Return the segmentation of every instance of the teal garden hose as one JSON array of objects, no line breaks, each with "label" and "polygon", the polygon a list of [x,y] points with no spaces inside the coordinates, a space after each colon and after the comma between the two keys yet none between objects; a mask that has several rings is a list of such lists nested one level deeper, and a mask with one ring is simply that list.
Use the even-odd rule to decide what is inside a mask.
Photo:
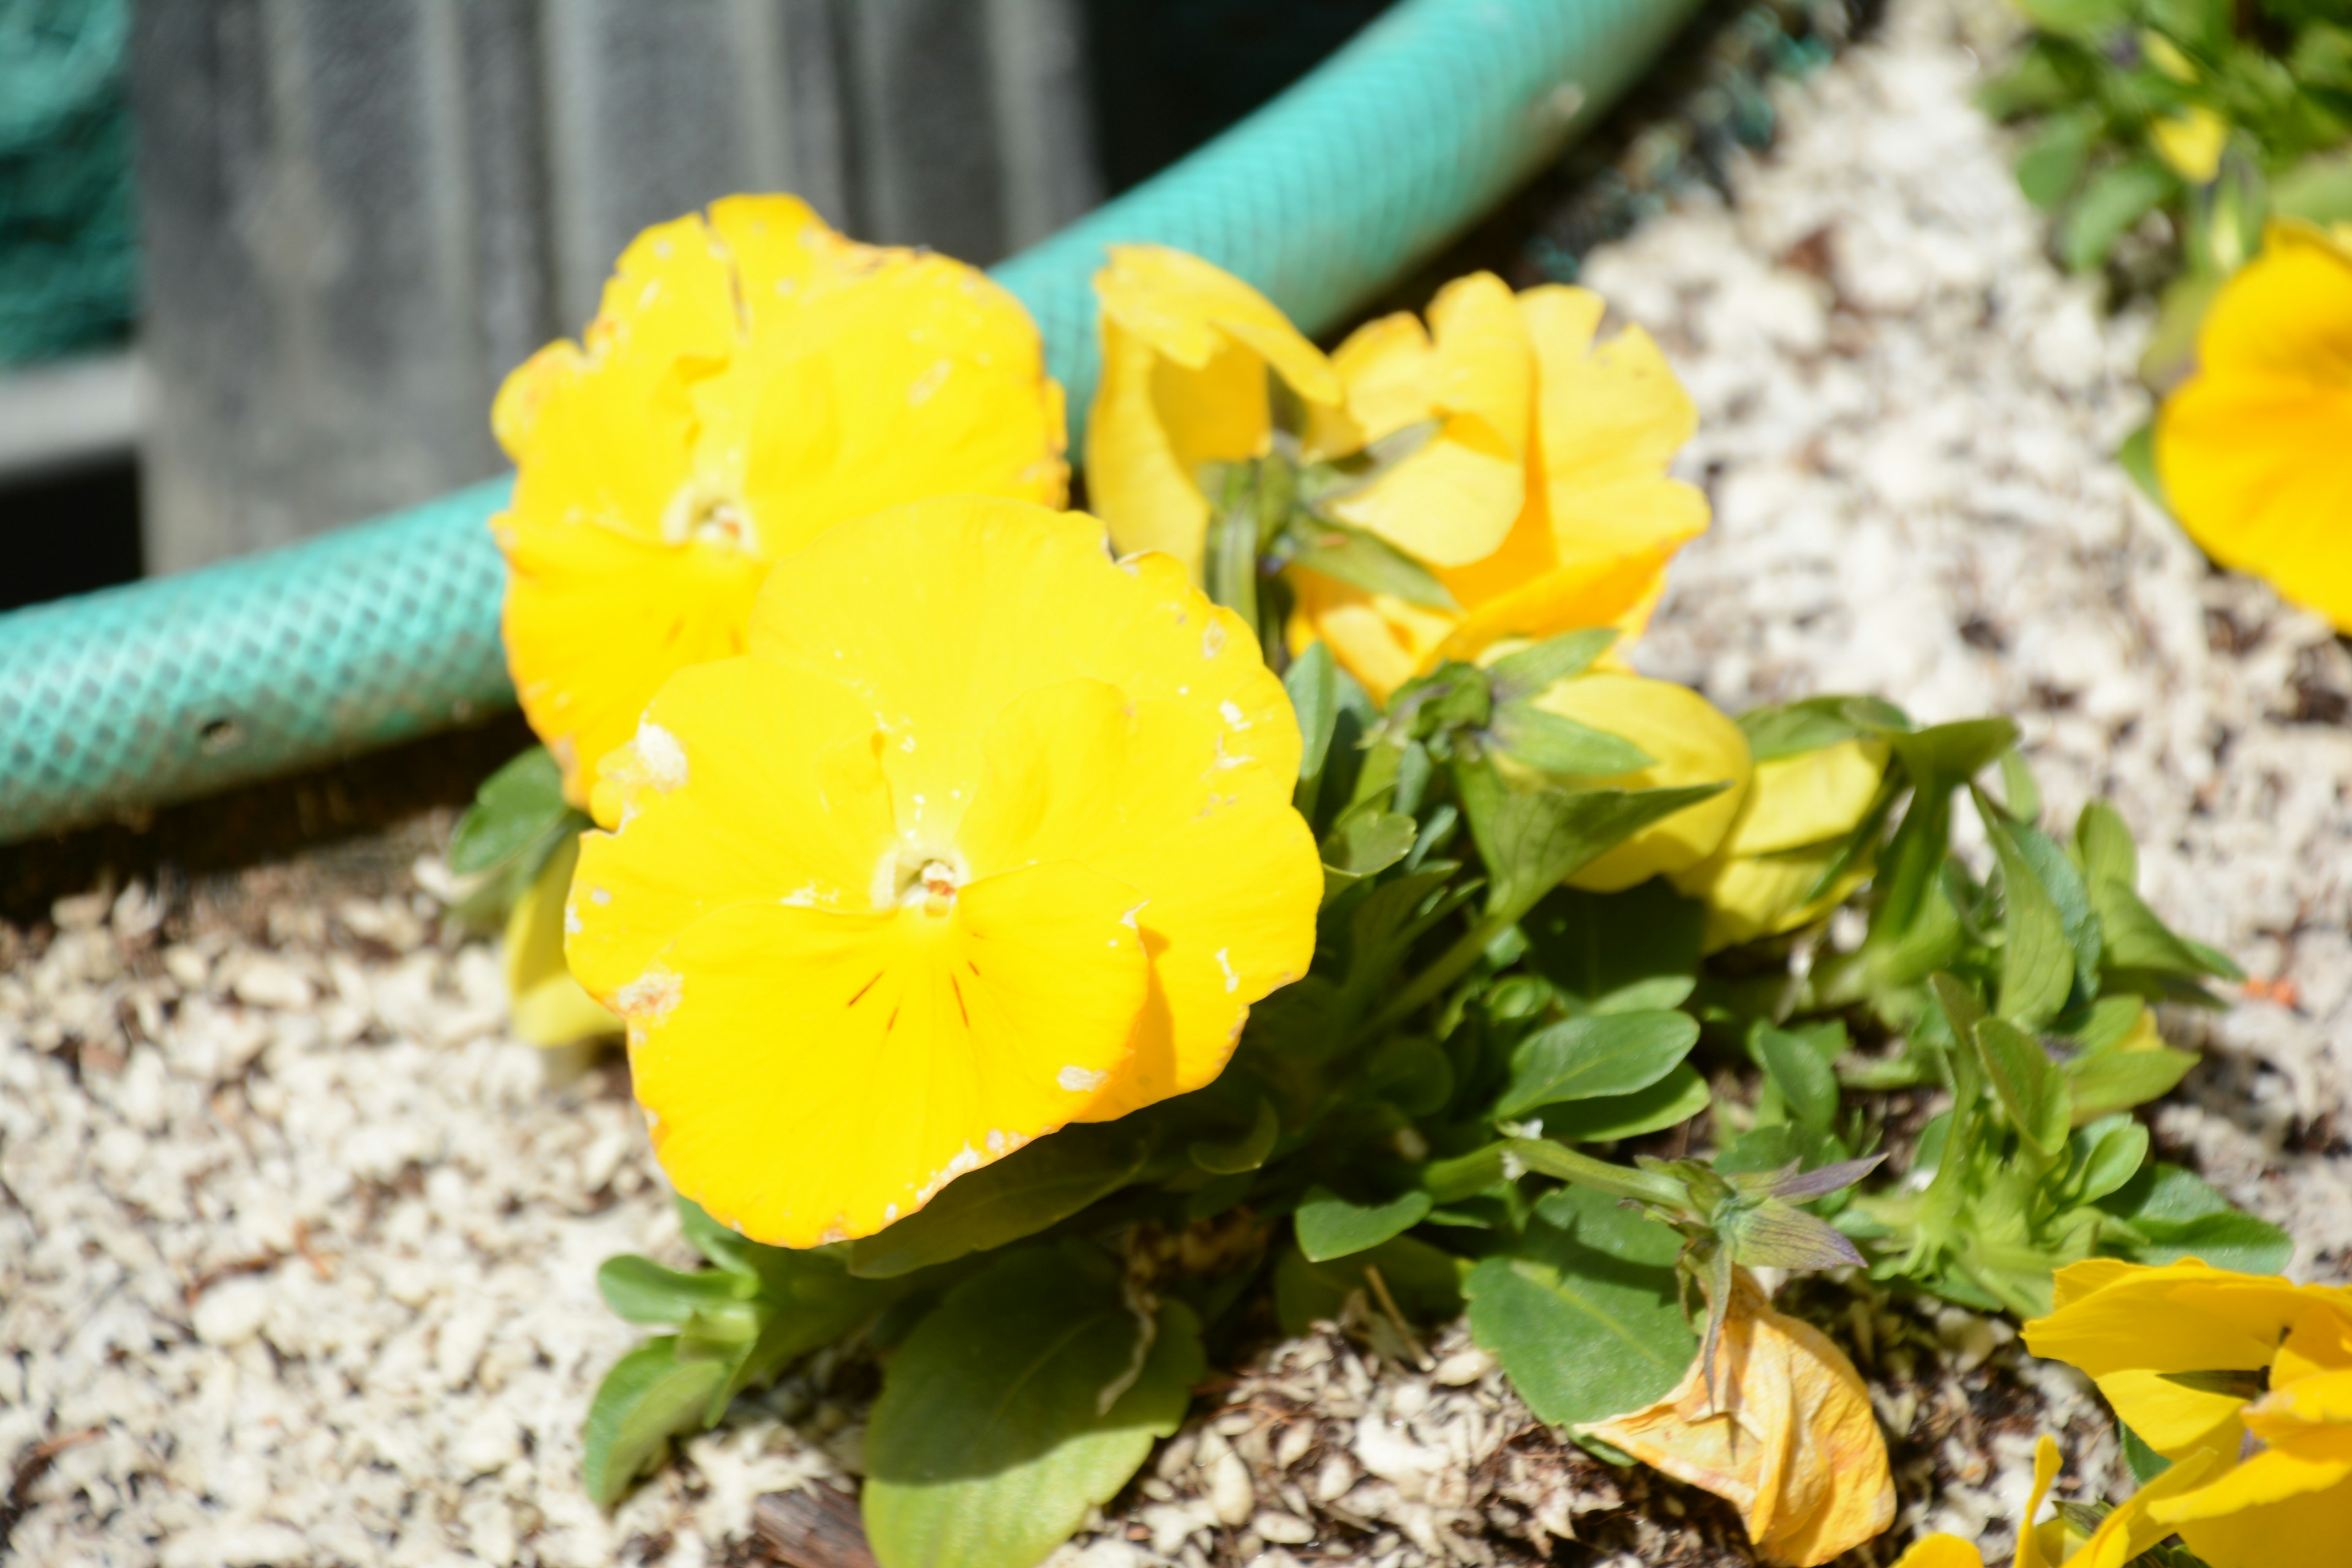
[{"label": "teal garden hose", "polygon": [[[111,816],[423,735],[513,702],[498,634],[504,571],[485,523],[505,502],[510,480],[498,479],[296,545],[211,567],[0,616],[0,843]],[[1309,333],[1328,329],[1507,194],[1633,82],[1696,6],[1696,0],[1403,0],[1318,70],[1239,126],[1163,174],[992,270],[1034,313],[1077,424],[1093,391],[1097,346],[1089,281],[1108,242],[1152,240],[1197,253],[1257,286]]]}]

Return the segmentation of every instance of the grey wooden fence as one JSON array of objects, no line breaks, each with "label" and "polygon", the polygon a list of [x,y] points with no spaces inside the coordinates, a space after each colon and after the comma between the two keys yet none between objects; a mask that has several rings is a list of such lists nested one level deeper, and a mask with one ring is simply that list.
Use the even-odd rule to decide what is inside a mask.
[{"label": "grey wooden fence", "polygon": [[152,391],[143,456],[147,569],[168,571],[299,537],[496,472],[486,410],[499,376],[545,340],[579,331],[615,254],[636,229],[736,190],[792,189],[861,238],[925,244],[983,264],[1053,230],[1097,199],[1097,161],[1087,121],[1079,0],[138,0],[131,59],[145,256],[142,343]]}]

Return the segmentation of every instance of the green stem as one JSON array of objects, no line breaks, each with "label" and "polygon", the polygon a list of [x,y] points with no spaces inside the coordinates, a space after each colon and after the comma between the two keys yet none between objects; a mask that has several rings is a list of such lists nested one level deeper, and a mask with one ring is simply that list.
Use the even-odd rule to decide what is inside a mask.
[{"label": "green stem", "polygon": [[1517,1138],[1507,1141],[1506,1149],[1529,1170],[1633,1201],[1670,1208],[1689,1208],[1691,1200],[1685,1184],[1665,1174],[1622,1166],[1591,1157],[1549,1140]]},{"label": "green stem", "polygon": [[1375,1037],[1439,995],[1476,963],[1490,943],[1525,911],[1496,910],[1481,919],[1435,961],[1424,969],[1361,1030],[1359,1038]]}]

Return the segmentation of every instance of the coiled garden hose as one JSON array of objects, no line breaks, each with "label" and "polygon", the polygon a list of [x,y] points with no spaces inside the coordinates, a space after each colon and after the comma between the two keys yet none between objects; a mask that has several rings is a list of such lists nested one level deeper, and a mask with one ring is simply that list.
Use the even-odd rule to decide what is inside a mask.
[{"label": "coiled garden hose", "polygon": [[[500,479],[310,541],[217,565],[0,616],[0,843],[108,817],[423,735],[513,702],[498,630],[504,570],[485,523],[506,502],[511,480]],[[992,270],[1034,313],[1077,424],[1094,388],[1097,349],[1090,281],[1111,241],[1157,241],[1197,253],[1257,286],[1309,333],[1330,327],[1493,205],[1630,85],[1696,6],[1696,0],[1404,0],[1306,79],[1245,121],[1161,174]]]}]

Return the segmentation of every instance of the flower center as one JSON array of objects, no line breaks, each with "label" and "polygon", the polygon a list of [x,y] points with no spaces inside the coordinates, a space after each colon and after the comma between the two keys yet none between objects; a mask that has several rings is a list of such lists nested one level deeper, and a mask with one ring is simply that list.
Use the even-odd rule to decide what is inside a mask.
[{"label": "flower center", "polygon": [[952,910],[958,891],[970,878],[960,856],[905,846],[886,855],[877,869],[874,900],[877,908],[917,909],[930,916],[943,916]]},{"label": "flower center", "polygon": [[662,529],[665,541],[672,545],[700,544],[739,551],[757,556],[761,546],[756,523],[749,510],[738,499],[716,489],[704,481],[689,480],[673,498],[664,515]]}]

